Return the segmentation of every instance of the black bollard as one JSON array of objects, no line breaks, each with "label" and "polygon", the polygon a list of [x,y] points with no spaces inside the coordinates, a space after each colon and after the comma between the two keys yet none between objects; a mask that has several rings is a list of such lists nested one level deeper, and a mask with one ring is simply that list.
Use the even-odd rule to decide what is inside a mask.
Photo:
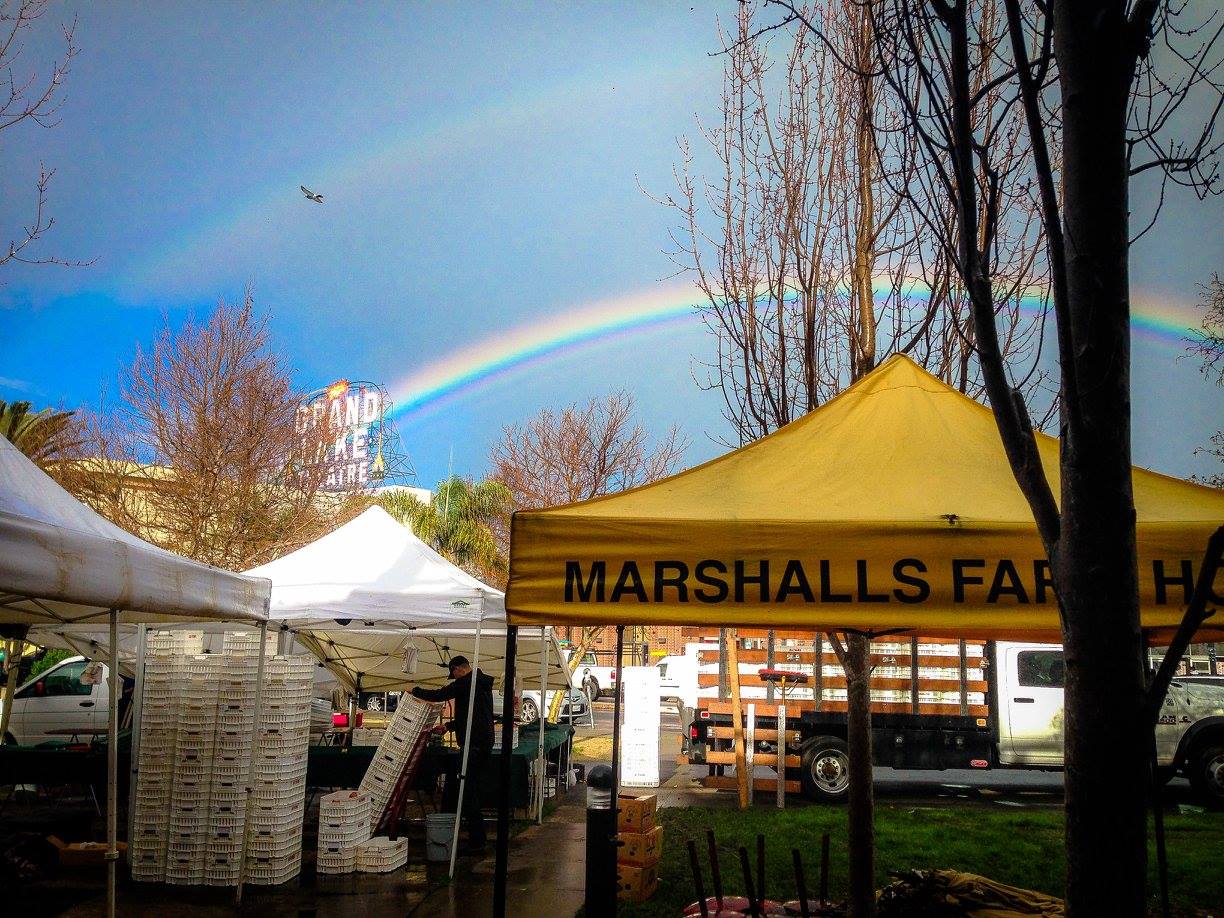
[{"label": "black bollard", "polygon": [[614,776],[612,769],[605,765],[597,765],[589,769],[587,776],[585,914],[591,918],[612,918],[616,913],[617,892],[616,869],[616,813],[612,799]]}]

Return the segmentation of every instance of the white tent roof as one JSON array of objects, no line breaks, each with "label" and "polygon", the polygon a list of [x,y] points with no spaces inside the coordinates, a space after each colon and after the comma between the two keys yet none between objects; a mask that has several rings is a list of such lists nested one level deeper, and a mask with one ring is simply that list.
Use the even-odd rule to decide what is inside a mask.
[{"label": "white tent roof", "polygon": [[36,626],[101,623],[112,609],[119,610],[121,620],[131,622],[165,622],[191,618],[261,621],[267,617],[269,583],[263,579],[219,570],[160,549],[120,529],[68,494],[6,439],[0,437],[0,623]]},{"label": "white tent roof", "polygon": [[246,573],[272,580],[270,618],[295,630],[370,625],[409,627],[471,623],[492,618],[504,622],[504,599],[502,593],[471,576],[442,557],[379,507],[371,507],[349,523],[295,552]]},{"label": "white tent roof", "polygon": [[[296,639],[308,649],[350,690],[355,690],[359,673],[362,691],[403,690],[415,685],[439,687],[449,681],[445,663],[456,654],[474,660],[476,627],[402,629],[393,631],[351,626],[343,629],[299,631]],[[539,688],[541,662],[546,652],[548,661],[547,682],[551,689],[569,685],[570,680],[561,649],[551,628],[545,628],[542,637],[539,627],[520,627],[516,647],[516,683],[523,688]],[[496,685],[502,685],[505,673],[506,630],[503,622],[481,628],[479,669],[494,678]],[[417,648],[416,672],[406,674],[403,668],[405,653],[409,647]]]}]

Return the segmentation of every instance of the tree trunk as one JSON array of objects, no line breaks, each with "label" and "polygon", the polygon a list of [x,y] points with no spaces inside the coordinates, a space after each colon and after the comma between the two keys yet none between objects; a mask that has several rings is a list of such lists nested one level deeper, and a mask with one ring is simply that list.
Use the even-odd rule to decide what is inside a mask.
[{"label": "tree trunk", "polygon": [[[1125,142],[1127,108],[1135,51],[1125,18],[1125,4],[1095,0],[1055,0],[1054,35],[1063,107],[1063,209],[1068,301],[1071,367],[1063,366],[1061,525],[1052,568],[1064,615],[1067,915],[1143,916],[1145,909],[1146,847],[1145,787],[1150,733],[1144,723],[1143,644],[1139,624],[1135,524],[1131,476],[1129,376],[1128,177]],[[1066,386],[1068,373],[1073,374],[1074,390]]]},{"label": "tree trunk", "polygon": [[851,918],[867,918],[874,913],[874,810],[872,764],[870,688],[870,643],[865,635],[848,633],[844,667],[847,676],[849,781],[848,814],[849,903]]}]

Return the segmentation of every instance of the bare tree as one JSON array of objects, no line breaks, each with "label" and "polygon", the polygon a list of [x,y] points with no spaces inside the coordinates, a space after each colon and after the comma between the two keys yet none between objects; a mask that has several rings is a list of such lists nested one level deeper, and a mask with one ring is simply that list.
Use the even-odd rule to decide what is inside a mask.
[{"label": "bare tree", "polygon": [[[719,346],[706,383],[723,394],[724,410],[739,443],[749,442],[810,411],[867,373],[889,354],[906,353],[956,388],[975,396],[983,390],[968,292],[955,267],[954,252],[929,237],[930,213],[952,213],[953,203],[942,188],[923,183],[917,144],[907,129],[907,102],[886,91],[876,65],[879,50],[870,5],[856,0],[817,0],[789,7],[785,21],[758,24],[754,5],[740,5],[734,35],[723,37],[724,71],[721,123],[702,131],[720,167],[712,180],[694,176],[691,149],[683,142],[677,194],[661,199],[679,216],[680,230],[672,234],[678,266],[693,273],[706,299],[702,313]],[[997,203],[1001,282],[992,305],[1009,355],[1028,364],[1030,386],[1042,381],[1037,366],[1046,291],[1040,221],[1033,196],[1008,189]],[[851,913],[867,916],[874,906],[869,634],[829,635],[846,674],[849,700]],[[1010,169],[1024,159],[1023,120],[1011,109],[997,105],[986,110],[984,127],[1011,142]],[[981,93],[994,96],[987,69],[974,74]],[[775,59],[771,42],[781,35],[789,40]]]},{"label": "bare tree", "polygon": [[310,542],[365,506],[358,485],[328,491],[328,453],[339,433],[324,415],[320,424],[302,425],[299,399],[279,358],[270,351],[266,323],[255,316],[249,291],[240,307],[222,302],[204,323],[189,321],[176,332],[167,325],[148,351],[140,350],[121,378],[121,406],[95,419],[96,458],[77,464],[70,488],[118,525],[162,547],[226,569],[243,570],[272,559]]},{"label": "bare tree", "polygon": [[626,392],[616,392],[599,399],[591,399],[584,405],[572,404],[558,411],[544,409],[522,425],[505,426],[501,439],[491,448],[492,477],[510,489],[516,509],[537,509],[560,505],[620,491],[663,478],[674,471],[688,443],[674,426],[654,441],[644,427],[634,421],[634,398]]},{"label": "bare tree", "polygon": [[[28,122],[47,129],[58,124],[58,114],[63,102],[63,84],[78,49],[74,38],[75,24],[61,26],[64,42],[62,54],[51,66],[51,74],[40,81],[37,72],[18,74],[16,68],[24,48],[25,33],[36,25],[46,12],[48,0],[0,0],[0,70],[7,78],[7,89],[0,89],[0,133]],[[35,254],[32,247],[53,227],[55,221],[48,211],[48,188],[55,173],[44,165],[40,165],[32,217],[0,252],[0,266],[13,263],[81,266],[90,262],[74,262],[55,257]]]},{"label": "bare tree", "polygon": [[[1188,342],[1188,352],[1200,358],[1202,372],[1209,379],[1214,379],[1217,386],[1224,386],[1224,283],[1218,274],[1214,274],[1210,282],[1200,286],[1201,298],[1199,306],[1203,313],[1200,329]],[[1218,430],[1211,436],[1209,445],[1195,451],[1213,456],[1224,463],[1224,430]],[[1214,487],[1224,488],[1224,472],[1216,473],[1196,480]]]},{"label": "bare tree", "polygon": [[[952,256],[973,312],[974,351],[1011,468],[1031,507],[1052,571],[1061,614],[1067,677],[1065,693],[1067,900],[1068,915],[1144,915],[1146,853],[1144,800],[1154,719],[1163,689],[1160,677],[1145,689],[1143,639],[1139,623],[1135,514],[1131,485],[1129,378],[1129,181],[1150,169],[1203,195],[1220,190],[1215,128],[1224,105],[1216,40],[1223,28],[1218,11],[1188,22],[1187,4],[1144,0],[1002,0],[1003,20],[983,14],[988,0],[865,0],[876,38],[876,75],[906,111],[906,131],[914,140],[920,185],[940,190],[951,206],[928,210],[930,233]],[[1039,463],[1026,400],[996,317],[1002,209],[1009,193],[1035,195],[1044,231],[1058,345],[1061,464],[1060,502]],[[1027,140],[1025,157],[1015,170],[1006,169],[1008,143],[994,115],[1022,112]],[[1192,98],[1206,99],[1207,119],[1186,140],[1178,139],[1179,116]],[[820,38],[822,29],[793,4],[776,0],[788,23],[800,24]],[[1134,230],[1145,233],[1155,215]]]},{"label": "bare tree", "polygon": [[[492,477],[510,489],[515,509],[537,509],[561,505],[613,493],[663,478],[675,471],[688,444],[675,425],[661,437],[653,438],[634,418],[635,405],[632,395],[622,391],[589,401],[584,405],[572,404],[558,411],[544,409],[522,425],[504,427],[501,440],[491,447]],[[601,629],[593,628],[582,633],[582,646],[592,643]],[[636,648],[639,642],[636,627],[629,643]],[[500,534],[508,550],[508,527]],[[565,638],[574,639],[573,629],[566,629]]]}]

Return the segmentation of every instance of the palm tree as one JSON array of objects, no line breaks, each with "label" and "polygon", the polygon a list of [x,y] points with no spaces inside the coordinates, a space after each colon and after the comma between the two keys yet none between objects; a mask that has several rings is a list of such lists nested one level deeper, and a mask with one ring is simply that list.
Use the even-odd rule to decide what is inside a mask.
[{"label": "palm tree", "polygon": [[497,583],[505,578],[508,565],[504,543],[497,535],[506,531],[508,518],[513,509],[512,494],[506,486],[495,480],[473,481],[455,475],[439,485],[428,504],[406,491],[388,491],[376,496],[376,502],[421,539],[454,563],[475,576]]},{"label": "palm tree", "polygon": [[31,411],[31,403],[26,401],[8,403],[0,399],[0,435],[8,440],[41,468],[66,456],[82,444],[74,413],[45,408],[37,412]]}]

